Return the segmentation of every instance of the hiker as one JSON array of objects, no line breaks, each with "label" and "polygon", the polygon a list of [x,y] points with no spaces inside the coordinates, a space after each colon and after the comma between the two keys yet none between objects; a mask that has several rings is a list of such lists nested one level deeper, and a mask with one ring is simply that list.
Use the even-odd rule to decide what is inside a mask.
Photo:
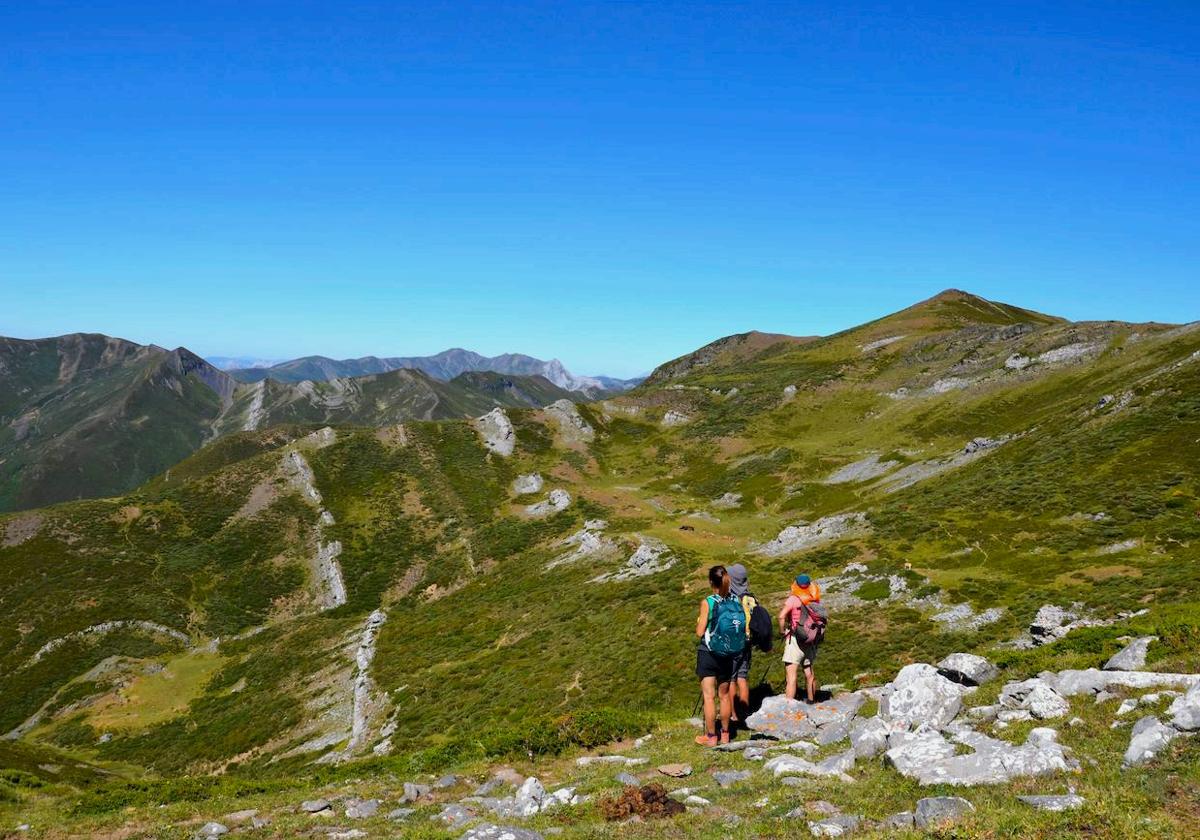
[{"label": "hiker", "polygon": [[[749,591],[747,570],[743,564],[735,564],[728,567],[731,595],[737,599],[743,608],[746,624],[747,643],[742,654],[738,657],[734,672],[734,682],[731,689],[733,710],[731,717],[731,723],[735,724],[746,719],[749,713],[750,691],[750,674],[753,646],[751,642],[751,619],[757,601]],[[769,624],[769,615],[766,620]]]},{"label": "hiker", "polygon": [[[744,613],[740,601],[731,595],[731,578],[723,564],[709,568],[708,579],[713,592],[701,602],[695,632],[698,638],[696,674],[700,680],[703,701],[705,733],[695,738],[697,744],[713,747],[730,741],[730,720],[732,711],[731,684],[747,642]],[[720,698],[721,729],[718,737],[716,722],[716,702]]]},{"label": "hiker", "polygon": [[[785,665],[786,682],[785,695],[788,699],[796,699],[799,668],[803,667],[806,683],[806,700],[810,705],[816,701],[816,685],[813,667],[825,620],[824,610],[820,606],[821,591],[819,585],[806,574],[799,574],[793,582],[790,593],[778,617],[780,630],[785,638],[783,661]],[[820,633],[812,633],[812,627],[819,619]]]}]

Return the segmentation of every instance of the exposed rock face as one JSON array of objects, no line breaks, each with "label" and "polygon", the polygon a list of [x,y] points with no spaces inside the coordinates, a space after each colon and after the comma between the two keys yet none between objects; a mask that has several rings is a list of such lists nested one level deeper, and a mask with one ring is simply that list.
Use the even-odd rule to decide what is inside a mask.
[{"label": "exposed rock face", "polygon": [[1022,355],[1018,353],[1013,353],[1005,361],[1005,368],[1013,370],[1022,370],[1030,365],[1033,361],[1030,357]]},{"label": "exposed rock face", "polygon": [[743,497],[741,493],[731,492],[727,492],[715,499],[710,503],[712,508],[721,509],[730,509],[740,507],[743,502]]},{"label": "exposed rock face", "polygon": [[681,412],[671,409],[665,413],[661,421],[662,426],[671,427],[680,426],[690,422],[691,417]]},{"label": "exposed rock face", "polygon": [[595,436],[595,430],[580,414],[576,405],[570,401],[563,398],[545,407],[544,411],[549,419],[555,423],[563,440],[570,443],[592,441]]},{"label": "exposed rock face", "polygon": [[507,457],[513,454],[516,439],[515,430],[508,416],[501,407],[497,407],[489,412],[474,420],[473,423],[485,447],[491,452],[503,457]]},{"label": "exposed rock face", "polygon": [[[318,521],[315,529],[316,533],[317,550],[312,562],[312,569],[315,581],[315,598],[320,609],[327,610],[340,606],[346,602],[347,595],[340,565],[337,560],[343,548],[339,540],[325,542],[323,536],[324,527],[335,523],[331,513],[323,507],[323,499],[315,484],[315,477],[304,455],[297,449],[291,449],[283,456],[282,471],[288,482],[300,492],[303,497],[318,509]],[[326,432],[332,434],[334,430],[327,428],[312,434],[321,436]]]},{"label": "exposed rock face", "polygon": [[332,807],[327,799],[316,799],[314,800],[306,800],[301,803],[301,810],[307,813],[317,813],[328,810]]},{"label": "exposed rock face", "polygon": [[924,460],[906,465],[882,478],[877,485],[889,493],[895,492],[947,471],[958,468],[986,455],[1001,445],[1007,442],[1008,438],[993,439],[980,437],[972,439],[959,452],[943,457]]},{"label": "exposed rock face", "polygon": [[1155,716],[1146,716],[1139,720],[1131,729],[1131,739],[1123,760],[1123,767],[1130,767],[1143,764],[1153,759],[1179,735],[1178,730],[1162,724]]},{"label": "exposed rock face", "polygon": [[958,754],[954,744],[929,727],[922,727],[913,733],[902,733],[889,739],[890,748],[886,755],[888,762],[904,775],[917,780],[921,785],[946,784],[961,786],[1002,783],[1014,778],[1041,775],[1069,770],[1074,766],[1062,746],[1057,743],[1057,734],[1053,729],[1039,728],[1031,731],[1025,744],[1018,746],[961,727],[953,737],[953,741],[973,749],[972,753]]},{"label": "exposed rock face", "polygon": [[1074,360],[1099,352],[1100,344],[1078,342],[1049,350],[1037,356],[1036,361],[1042,364],[1056,364]]},{"label": "exposed rock face", "polygon": [[865,354],[884,347],[888,346],[907,337],[903,335],[896,335],[878,339],[860,346],[861,351]]},{"label": "exposed rock face", "polygon": [[784,528],[775,539],[754,548],[755,553],[771,557],[789,554],[860,532],[866,528],[866,516],[860,513],[847,513],[824,517],[811,524],[802,523]]},{"label": "exposed rock face", "polygon": [[747,727],[772,738],[790,741],[814,737],[823,729],[840,726],[848,726],[865,700],[860,693],[846,693],[811,706],[796,700],[790,700],[781,695],[766,698],[759,709],[746,720]]},{"label": "exposed rock face", "polygon": [[246,419],[242,427],[243,431],[252,431],[257,429],[265,414],[263,406],[267,380],[262,380],[253,386],[254,390],[252,396],[251,402],[247,410]]},{"label": "exposed rock face", "polygon": [[671,568],[676,561],[665,544],[656,539],[648,537],[639,537],[642,543],[622,568],[614,572],[603,574],[591,580],[595,583],[620,582],[657,573]]},{"label": "exposed rock face", "polygon": [[604,519],[586,520],[582,529],[562,540],[558,545],[572,548],[546,565],[548,571],[560,566],[576,562],[583,559],[601,557],[616,551],[616,545],[602,535],[607,523]]},{"label": "exposed rock face", "polygon": [[917,828],[931,828],[956,822],[974,811],[974,806],[968,801],[959,797],[931,797],[922,799],[917,802],[914,817],[914,821]]},{"label": "exposed rock face", "polygon": [[918,663],[904,666],[893,681],[884,687],[880,694],[880,715],[886,719],[902,722],[913,726],[923,723],[935,728],[942,728],[955,718],[962,704],[962,687],[944,677],[932,665]]},{"label": "exposed rock face", "polygon": [[525,507],[525,514],[534,517],[542,517],[565,510],[571,504],[571,495],[563,489],[555,489],[549,492],[547,499]]},{"label": "exposed rock face", "polygon": [[1123,649],[1108,660],[1104,667],[1105,670],[1132,671],[1138,671],[1144,668],[1149,646],[1157,637],[1139,637],[1132,641]]},{"label": "exposed rock face", "polygon": [[1080,617],[1080,605],[1075,605],[1069,609],[1053,605],[1046,605],[1040,608],[1029,628],[1029,639],[1018,640],[1015,646],[1019,648],[1035,647],[1056,641],[1075,629],[1085,627],[1107,626],[1144,613],[1145,609],[1135,612],[1121,612],[1103,619],[1089,619]]},{"label": "exposed rock face", "polygon": [[374,610],[366,621],[355,656],[356,669],[351,736],[347,750],[354,750],[361,746],[367,734],[369,720],[378,703],[374,695],[375,684],[370,675],[370,667],[375,656],[377,634],[387,617],[383,610]]},{"label": "exposed rock face", "polygon": [[540,492],[544,484],[542,476],[537,473],[519,475],[512,483],[512,494],[518,496],[531,494]]},{"label": "exposed rock face", "polygon": [[887,747],[889,736],[901,729],[904,725],[891,722],[879,716],[855,720],[850,730],[849,737],[852,748],[858,758],[872,758],[884,751]]},{"label": "exposed rock face", "polygon": [[876,478],[887,473],[899,465],[898,461],[881,461],[879,454],[872,454],[862,459],[843,466],[831,474],[823,482],[827,484],[839,484],[865,481]]},{"label": "exposed rock face", "polygon": [[941,675],[961,684],[971,686],[980,685],[993,679],[999,675],[999,669],[983,657],[967,653],[955,653],[946,657],[937,664],[938,671]]},{"label": "exposed rock face", "polygon": [[1082,694],[1096,694],[1115,686],[1137,689],[1162,688],[1177,689],[1189,689],[1200,683],[1200,674],[1182,674],[1133,671],[1101,671],[1097,669],[1076,670],[1069,669],[1057,672],[1042,672],[1038,678],[1049,685],[1062,696],[1067,697]]},{"label": "exposed rock face", "polygon": [[861,822],[861,817],[854,815],[839,815],[816,821],[809,821],[808,826],[810,834],[815,837],[840,837],[852,835],[858,828]]}]

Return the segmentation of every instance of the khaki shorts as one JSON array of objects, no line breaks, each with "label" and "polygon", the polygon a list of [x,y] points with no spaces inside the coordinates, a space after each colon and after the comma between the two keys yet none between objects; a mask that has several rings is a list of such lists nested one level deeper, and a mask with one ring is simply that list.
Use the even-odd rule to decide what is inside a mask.
[{"label": "khaki shorts", "polygon": [[811,667],[815,661],[818,645],[817,643],[801,643],[793,636],[788,635],[783,655],[783,661],[785,665],[801,665],[806,668]]}]

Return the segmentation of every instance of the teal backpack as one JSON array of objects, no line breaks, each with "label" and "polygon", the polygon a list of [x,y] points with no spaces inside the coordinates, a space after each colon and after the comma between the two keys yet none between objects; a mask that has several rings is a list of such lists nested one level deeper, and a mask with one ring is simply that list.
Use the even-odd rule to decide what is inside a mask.
[{"label": "teal backpack", "polygon": [[706,633],[706,643],[712,653],[722,656],[741,654],[747,643],[745,611],[740,601],[736,598],[731,596],[723,599],[711,594],[708,598],[709,610],[709,621]]}]

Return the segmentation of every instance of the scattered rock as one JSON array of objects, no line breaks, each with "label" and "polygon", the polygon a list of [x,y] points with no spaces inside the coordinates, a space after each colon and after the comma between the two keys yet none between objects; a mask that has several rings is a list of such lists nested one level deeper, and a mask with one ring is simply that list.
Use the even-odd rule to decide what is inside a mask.
[{"label": "scattered rock", "polygon": [[712,774],[720,787],[724,788],[728,788],[751,777],[751,771],[717,771]]},{"label": "scattered rock", "polygon": [[946,657],[937,664],[938,671],[943,676],[956,682],[969,686],[980,685],[993,679],[999,675],[999,669],[983,657],[967,653],[955,653]]},{"label": "scattered rock", "polygon": [[237,825],[251,821],[255,819],[259,813],[257,809],[247,809],[233,812],[225,815],[223,818],[225,822]]},{"label": "scattered rock", "polygon": [[813,837],[840,837],[852,835],[858,828],[861,822],[861,818],[854,815],[841,815],[817,821],[809,821],[808,828]]},{"label": "scattered rock", "polygon": [[544,840],[543,835],[528,829],[492,824],[483,824],[470,829],[461,836],[460,840]]},{"label": "scattered rock", "polygon": [[1130,743],[1124,755],[1123,766],[1128,767],[1141,765],[1153,759],[1172,741],[1179,735],[1178,731],[1171,727],[1164,725],[1154,716],[1145,716],[1132,727]]},{"label": "scattered rock", "polygon": [[1038,719],[1051,719],[1065,717],[1070,711],[1069,702],[1042,678],[1032,678],[1027,680],[1011,682],[1005,685],[1000,694],[1000,704],[1009,709],[1025,710]]},{"label": "scattered rock", "polygon": [[673,427],[683,425],[691,421],[690,416],[674,409],[668,409],[665,413],[660,423],[666,427]]},{"label": "scattered rock", "polygon": [[851,728],[849,735],[851,746],[858,758],[872,758],[886,750],[889,735],[894,731],[894,725],[881,717],[876,716],[871,718],[856,720]]},{"label": "scattered rock", "polygon": [[205,838],[215,838],[227,834],[230,830],[224,825],[215,821],[211,821],[204,824],[193,836],[198,840],[202,840]]},{"label": "scattered rock", "polygon": [[440,789],[445,789],[456,786],[459,782],[459,777],[449,774],[441,777],[434,783],[434,787]]},{"label": "scattered rock", "polygon": [[371,818],[377,813],[380,803],[379,799],[372,799],[364,800],[352,799],[347,802],[347,807],[345,813],[346,817],[353,819]]},{"label": "scattered rock", "polygon": [[825,816],[836,816],[842,814],[841,809],[832,803],[824,800],[817,800],[805,803],[805,809],[807,813]]},{"label": "scattered rock", "polygon": [[576,405],[568,399],[560,399],[546,406],[543,410],[548,418],[557,425],[561,438],[567,442],[572,443],[584,442],[594,440],[595,430],[580,414]]},{"label": "scattered rock", "polygon": [[1017,746],[964,728],[953,736],[954,741],[974,751],[959,755],[954,744],[929,727],[921,726],[913,733],[899,733],[890,737],[886,760],[902,774],[915,779],[922,785],[945,784],[964,786],[1002,783],[1014,778],[1036,776],[1069,770],[1077,765],[1068,760],[1065,750],[1057,741],[1057,734],[1053,729],[1038,728],[1031,731],[1024,745]]},{"label": "scattered rock", "polygon": [[1111,657],[1104,666],[1104,670],[1131,671],[1138,671],[1144,668],[1149,646],[1158,637],[1148,636],[1135,639],[1119,652]]},{"label": "scattered rock", "polygon": [[685,798],[684,803],[686,806],[695,807],[707,807],[712,804],[709,800],[697,795],[690,795]]},{"label": "scattered rock", "polygon": [[1127,698],[1121,703],[1115,713],[1118,716],[1123,716],[1137,709],[1139,702],[1136,698]]},{"label": "scattered rock", "polygon": [[635,776],[626,772],[622,772],[615,775],[615,780],[624,785],[631,786],[640,786],[640,780]]},{"label": "scattered rock", "polygon": [[881,461],[879,454],[873,454],[856,461],[845,465],[834,472],[824,479],[824,484],[837,484],[859,482],[877,478],[887,473],[899,465],[898,461]]},{"label": "scattered rock", "polygon": [[528,777],[517,791],[514,804],[514,814],[519,817],[529,817],[539,812],[546,798],[546,792],[544,787],[536,777]]},{"label": "scattered rock", "polygon": [[727,492],[715,499],[710,503],[712,508],[721,509],[733,509],[741,506],[743,502],[743,497],[741,493],[731,492]]},{"label": "scattered rock", "polygon": [[415,813],[415,809],[409,808],[398,808],[391,811],[386,815],[387,819],[395,821],[407,819]]},{"label": "scattered rock", "polygon": [[1187,690],[1200,683],[1200,674],[1181,674],[1138,671],[1102,671],[1093,668],[1084,670],[1067,669],[1059,672],[1044,672],[1037,676],[1065,697],[1088,693],[1095,694],[1118,686],[1133,689],[1165,688]]},{"label": "scattered rock", "polygon": [[447,805],[438,813],[430,817],[430,820],[440,822],[450,827],[457,827],[470,822],[476,818],[476,815],[468,808],[460,804],[454,803]]},{"label": "scattered rock", "polygon": [[1017,798],[1024,803],[1040,810],[1054,812],[1059,812],[1081,808],[1086,803],[1082,796],[1072,793],[1060,795],[1019,795]]},{"label": "scattered rock", "polygon": [[914,815],[914,823],[917,828],[932,828],[954,823],[958,821],[975,810],[973,804],[960,797],[929,797],[921,799],[917,802]]},{"label": "scattered rock", "polygon": [[678,763],[663,764],[657,768],[658,772],[664,775],[675,778],[682,778],[691,775],[692,771],[691,765]]},{"label": "scattered rock", "polygon": [[427,796],[431,793],[431,787],[427,785],[408,782],[403,783],[403,794],[400,799],[400,804],[406,804],[418,801],[418,800]]},{"label": "scattered rock", "polygon": [[328,800],[321,799],[303,801],[300,807],[303,812],[314,814],[329,810],[332,807]]},{"label": "scattered rock", "polygon": [[1022,370],[1034,362],[1030,357],[1022,355],[1018,353],[1014,353],[1007,358],[1004,365],[1006,369],[1017,370]]}]

